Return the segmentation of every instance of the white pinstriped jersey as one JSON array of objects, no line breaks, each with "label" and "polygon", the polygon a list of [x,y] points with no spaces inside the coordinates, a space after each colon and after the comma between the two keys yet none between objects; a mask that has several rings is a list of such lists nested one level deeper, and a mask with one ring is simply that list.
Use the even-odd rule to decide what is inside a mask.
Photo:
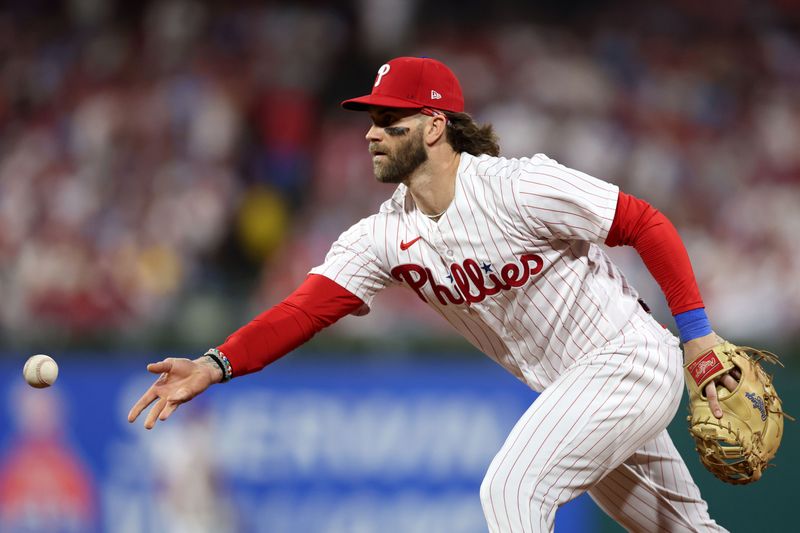
[{"label": "white pinstriped jersey", "polygon": [[333,245],[322,264],[310,272],[328,277],[369,304],[378,291],[393,284],[405,285],[436,310],[470,342],[537,391],[541,391],[577,359],[598,349],[619,335],[637,308],[637,294],[600,247],[613,221],[618,193],[617,186],[564,166],[540,153],[531,158],[510,159],[462,153],[456,180],[455,198],[438,222],[431,221],[416,206],[406,186],[402,184],[376,214],[362,220],[343,233]]}]

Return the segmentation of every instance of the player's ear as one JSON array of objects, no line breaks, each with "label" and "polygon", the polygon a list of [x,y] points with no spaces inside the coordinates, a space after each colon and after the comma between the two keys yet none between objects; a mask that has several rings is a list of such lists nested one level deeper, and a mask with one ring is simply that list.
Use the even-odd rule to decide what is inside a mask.
[{"label": "player's ear", "polygon": [[447,117],[443,114],[437,113],[428,118],[423,130],[424,139],[428,145],[433,145],[441,139],[445,139],[447,122]]}]

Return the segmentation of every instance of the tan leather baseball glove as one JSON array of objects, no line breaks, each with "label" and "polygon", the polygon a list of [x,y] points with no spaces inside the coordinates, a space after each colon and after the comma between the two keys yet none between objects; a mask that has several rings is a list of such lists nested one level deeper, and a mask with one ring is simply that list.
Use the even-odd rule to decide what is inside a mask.
[{"label": "tan leather baseball glove", "polygon": [[[776,355],[768,352],[723,342],[700,354],[685,366],[686,380],[689,396],[689,431],[695,441],[697,451],[704,466],[719,479],[730,484],[745,484],[758,480],[778,449],[783,433],[784,415],[780,399],[772,383],[772,376],[766,373],[759,362],[764,361],[781,364]],[[721,386],[717,386],[718,400],[724,415],[719,420],[714,416],[704,392],[708,383],[729,371],[740,374],[738,385],[732,392]]]}]

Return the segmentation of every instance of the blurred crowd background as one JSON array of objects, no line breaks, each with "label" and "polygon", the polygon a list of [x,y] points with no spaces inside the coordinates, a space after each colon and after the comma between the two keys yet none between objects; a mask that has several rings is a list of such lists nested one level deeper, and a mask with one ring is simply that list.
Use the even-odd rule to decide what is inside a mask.
[{"label": "blurred crowd background", "polygon": [[[94,0],[9,0],[0,11],[0,330],[4,347],[205,348],[289,293],[324,256],[331,242],[356,220],[373,212],[392,190],[374,182],[364,139],[368,117],[339,109],[340,100],[369,92],[377,67],[397,55],[423,55],[442,59],[461,77],[468,110],[480,121],[495,124],[505,157],[544,153],[648,200],[672,219],[686,241],[714,327],[732,339],[792,343],[800,339],[800,249],[796,241],[800,225],[800,4],[790,0],[635,1],[435,2],[408,0],[295,1],[291,2],[164,0],[133,2]],[[365,319],[346,319],[325,335],[325,343],[355,349],[364,342],[414,350],[460,342],[409,293],[389,291]],[[661,319],[672,325],[663,298],[634,253],[612,250]]]}]

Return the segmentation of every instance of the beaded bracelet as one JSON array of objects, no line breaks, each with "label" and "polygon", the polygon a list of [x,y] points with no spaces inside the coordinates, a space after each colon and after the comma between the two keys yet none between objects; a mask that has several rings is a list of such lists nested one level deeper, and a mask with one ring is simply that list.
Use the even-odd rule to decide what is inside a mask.
[{"label": "beaded bracelet", "polygon": [[232,367],[227,357],[219,350],[215,348],[210,348],[204,355],[209,357],[221,368],[223,375],[221,381],[222,383],[229,381],[232,377]]}]

